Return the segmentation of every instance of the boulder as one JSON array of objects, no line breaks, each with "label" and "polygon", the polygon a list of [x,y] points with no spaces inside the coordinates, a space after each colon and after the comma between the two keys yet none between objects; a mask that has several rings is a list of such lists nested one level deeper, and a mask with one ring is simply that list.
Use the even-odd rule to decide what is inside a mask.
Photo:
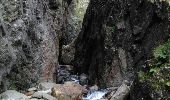
[{"label": "boulder", "polygon": [[51,90],[55,85],[55,83],[49,82],[41,82],[38,87],[38,90],[43,90],[44,91]]},{"label": "boulder", "polygon": [[14,90],[8,90],[6,91],[1,94],[0,95],[0,100],[26,100],[30,98],[25,95]]},{"label": "boulder", "polygon": [[52,88],[52,95],[58,98],[58,100],[71,100],[69,99],[74,100],[78,100],[82,99],[83,93],[85,91],[84,87],[80,85],[75,83],[76,82],[65,82],[65,84],[56,84],[54,88]]},{"label": "boulder", "polygon": [[126,100],[127,95],[129,94],[130,90],[128,86],[124,84],[122,84],[117,90],[113,96],[112,96],[110,100]]},{"label": "boulder", "polygon": [[88,76],[87,75],[83,73],[83,74],[80,75],[80,79],[78,80],[80,80],[80,84],[83,85],[89,84],[88,83]]},{"label": "boulder", "polygon": [[32,96],[32,98],[35,98],[49,100],[58,100],[56,98],[46,93],[39,91],[40,92],[35,92]]}]

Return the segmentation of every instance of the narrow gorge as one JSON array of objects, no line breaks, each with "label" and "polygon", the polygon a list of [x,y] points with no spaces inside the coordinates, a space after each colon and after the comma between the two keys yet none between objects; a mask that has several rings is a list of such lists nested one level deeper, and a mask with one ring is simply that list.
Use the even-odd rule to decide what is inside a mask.
[{"label": "narrow gorge", "polygon": [[170,100],[170,17],[170,0],[0,0],[0,100]]}]

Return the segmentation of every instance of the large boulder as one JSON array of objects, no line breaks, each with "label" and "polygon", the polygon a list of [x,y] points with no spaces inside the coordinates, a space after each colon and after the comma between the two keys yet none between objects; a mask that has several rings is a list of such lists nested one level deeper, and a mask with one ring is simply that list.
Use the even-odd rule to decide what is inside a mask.
[{"label": "large boulder", "polygon": [[130,92],[130,88],[125,84],[122,84],[117,90],[111,98],[110,100],[127,100],[127,98]]},{"label": "large boulder", "polygon": [[50,90],[57,84],[50,82],[41,82],[38,87],[39,90],[44,91]]},{"label": "large boulder", "polygon": [[0,99],[3,100],[27,100],[30,98],[25,95],[14,90],[8,90],[6,91],[1,94],[0,95]]},{"label": "large boulder", "polygon": [[52,95],[56,97],[58,100],[81,100],[84,92],[85,92],[85,88],[84,87],[80,85],[75,83],[76,82],[67,82],[64,84],[58,84],[54,86],[56,87],[52,88]]}]

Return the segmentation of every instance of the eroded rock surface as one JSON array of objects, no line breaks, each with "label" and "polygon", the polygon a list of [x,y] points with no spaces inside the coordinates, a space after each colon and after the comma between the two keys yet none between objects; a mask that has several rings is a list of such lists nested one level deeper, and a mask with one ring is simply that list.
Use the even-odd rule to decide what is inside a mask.
[{"label": "eroded rock surface", "polygon": [[153,56],[153,49],[161,43],[165,42],[168,38],[170,31],[170,17],[169,11],[170,7],[168,1],[160,1],[158,0],[154,2],[150,2],[150,0],[135,0],[137,1],[131,0],[118,1],[106,0],[94,0],[90,2],[90,3],[87,9],[84,20],[83,24],[82,29],[76,41],[75,50],[75,65],[77,68],[79,73],[84,73],[89,75],[91,85],[92,84],[98,84],[105,87],[110,86],[120,86],[124,80],[127,80],[128,85],[129,84],[133,83],[134,87],[132,87],[130,94],[131,100],[151,99],[152,93],[145,89],[141,89],[138,83],[138,79],[137,74],[138,70],[145,66],[145,62]]},{"label": "eroded rock surface", "polygon": [[[0,3],[0,92],[10,89],[24,90],[37,84],[37,83],[46,81],[55,82],[56,80],[56,70],[59,64],[57,59],[60,59],[59,51],[60,52],[63,44],[66,45],[72,41],[74,37],[78,34],[81,27],[82,20],[87,6],[88,2],[84,6],[83,4],[84,0],[79,1],[75,0],[28,0],[30,1],[24,0],[1,0]],[[83,8],[83,13],[81,14],[81,18],[79,18],[79,10]]]}]

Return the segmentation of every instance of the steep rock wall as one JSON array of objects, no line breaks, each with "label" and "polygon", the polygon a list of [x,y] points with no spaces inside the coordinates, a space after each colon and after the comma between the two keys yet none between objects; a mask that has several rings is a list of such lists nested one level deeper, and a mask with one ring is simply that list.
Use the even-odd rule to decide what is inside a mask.
[{"label": "steep rock wall", "polygon": [[11,89],[23,89],[28,88],[38,82],[43,81],[55,81],[54,75],[58,64],[58,47],[59,49],[58,38],[56,28],[60,26],[57,22],[56,18],[51,14],[59,13],[61,12],[54,12],[50,8],[49,1],[41,0],[28,0],[30,1],[22,0],[1,0],[0,7],[1,7],[0,12],[0,30],[1,37],[0,35],[1,49],[1,65],[0,76],[1,88],[2,90]]},{"label": "steep rock wall", "polygon": [[[60,58],[61,56],[62,46],[71,43],[76,36],[79,32],[83,18],[88,2],[88,0],[86,0],[85,5],[83,0],[78,1],[76,0],[0,0],[0,92],[9,89],[14,89],[23,90],[32,86],[33,86],[42,81],[56,81],[56,77],[55,73],[59,64]],[[80,12],[81,14],[81,19],[80,16]]]},{"label": "steep rock wall", "polygon": [[110,0],[91,0],[86,12],[85,17],[83,23],[82,30],[79,35],[76,42],[75,66],[77,66],[77,72],[81,73],[85,73],[89,75],[90,80],[90,84],[98,84],[105,87],[116,86],[120,86],[124,82],[130,85],[134,86],[131,93],[131,100],[137,100],[144,99],[149,100],[150,96],[148,97],[149,91],[145,90],[143,92],[145,96],[139,93],[143,90],[138,89],[139,87],[137,77],[138,70],[144,68],[148,59],[152,58],[152,52],[154,48],[168,39],[170,31],[170,10],[169,3],[165,1],[158,1],[152,2],[149,0],[118,0],[114,1]]}]

